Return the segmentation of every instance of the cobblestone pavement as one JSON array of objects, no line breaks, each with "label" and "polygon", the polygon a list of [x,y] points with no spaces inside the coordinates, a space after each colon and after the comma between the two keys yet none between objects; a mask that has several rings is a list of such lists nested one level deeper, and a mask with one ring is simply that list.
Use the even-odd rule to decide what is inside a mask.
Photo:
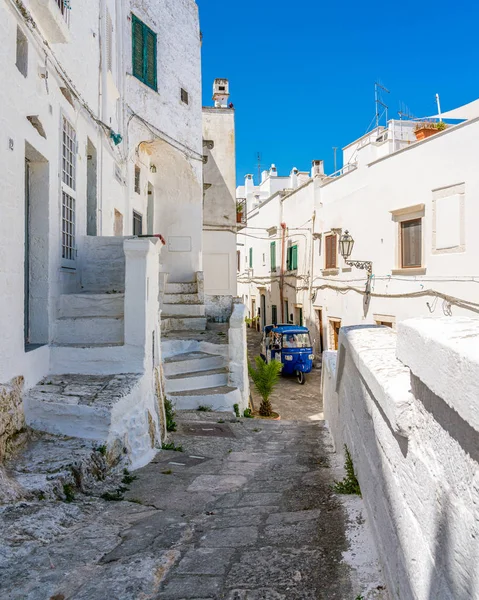
[{"label": "cobblestone pavement", "polygon": [[[0,507],[0,598],[11,600],[341,600],[386,600],[386,593],[370,537],[361,498],[337,497],[330,488],[334,478],[341,478],[344,472],[337,464],[328,432],[318,417],[322,410],[319,401],[319,373],[313,373],[305,386],[283,379],[273,404],[283,417],[281,421],[237,419],[226,413],[185,412],[177,416],[178,428],[172,439],[183,451],[160,451],[153,462],[135,473],[136,480],[109,484],[109,497],[77,497],[71,502],[31,502]],[[296,420],[285,420],[291,414]]]}]

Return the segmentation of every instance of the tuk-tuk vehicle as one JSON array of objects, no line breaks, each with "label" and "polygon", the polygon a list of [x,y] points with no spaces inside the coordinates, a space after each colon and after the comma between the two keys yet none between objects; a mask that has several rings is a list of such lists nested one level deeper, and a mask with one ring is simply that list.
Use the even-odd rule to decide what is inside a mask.
[{"label": "tuk-tuk vehicle", "polygon": [[268,363],[272,360],[277,360],[281,362],[283,366],[282,373],[286,375],[296,375],[299,384],[305,384],[305,374],[312,372],[314,353],[308,328],[294,325],[269,325],[264,328],[261,350],[261,357]]}]

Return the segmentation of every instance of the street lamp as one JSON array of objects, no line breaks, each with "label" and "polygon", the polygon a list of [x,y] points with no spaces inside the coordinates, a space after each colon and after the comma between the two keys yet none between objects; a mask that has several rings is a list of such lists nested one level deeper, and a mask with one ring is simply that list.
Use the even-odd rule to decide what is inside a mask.
[{"label": "street lamp", "polygon": [[373,275],[372,274],[372,261],[352,261],[348,260],[352,253],[355,241],[350,234],[347,229],[341,237],[339,243],[339,247],[340,253],[343,257],[347,265],[358,268],[358,269],[367,270],[369,276]]}]

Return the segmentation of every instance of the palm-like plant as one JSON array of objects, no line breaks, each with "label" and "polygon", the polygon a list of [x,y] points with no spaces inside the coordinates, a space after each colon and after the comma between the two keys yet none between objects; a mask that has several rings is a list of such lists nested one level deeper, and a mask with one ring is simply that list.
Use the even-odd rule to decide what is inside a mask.
[{"label": "palm-like plant", "polygon": [[256,369],[249,362],[248,367],[249,373],[252,379],[256,389],[260,395],[262,399],[259,411],[261,416],[268,417],[272,417],[272,406],[269,399],[275,387],[279,380],[279,376],[282,370],[282,365],[279,361],[273,360],[268,363],[264,362],[261,357],[255,357]]}]

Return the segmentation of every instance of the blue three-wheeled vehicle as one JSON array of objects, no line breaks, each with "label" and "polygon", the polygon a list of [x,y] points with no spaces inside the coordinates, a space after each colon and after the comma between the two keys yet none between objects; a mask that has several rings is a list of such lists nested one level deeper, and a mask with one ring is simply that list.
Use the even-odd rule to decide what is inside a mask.
[{"label": "blue three-wheeled vehicle", "polygon": [[288,375],[296,375],[298,381],[301,385],[305,383],[305,374],[311,372],[313,365],[314,356],[309,331],[306,327],[291,325],[269,325],[264,328],[261,351],[261,357],[268,363],[272,360],[277,360],[281,362],[283,366],[282,373]]}]

